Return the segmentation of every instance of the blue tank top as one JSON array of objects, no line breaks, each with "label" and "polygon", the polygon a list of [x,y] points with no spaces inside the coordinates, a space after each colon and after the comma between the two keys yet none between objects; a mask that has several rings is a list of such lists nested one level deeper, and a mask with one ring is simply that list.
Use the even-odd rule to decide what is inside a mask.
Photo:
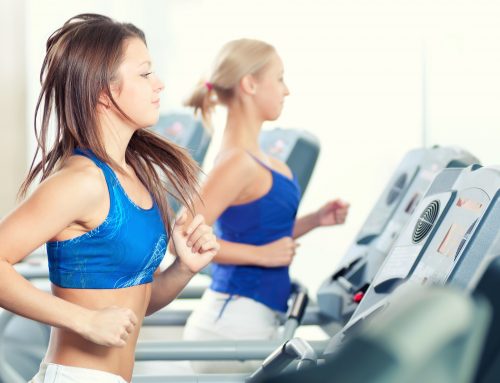
[{"label": "blue tank top", "polygon": [[49,274],[51,282],[58,286],[66,288],[99,289],[110,289],[123,288],[152,282],[154,273],[163,258],[166,251],[168,239],[158,206],[155,201],[151,209],[142,209],[130,200],[111,167],[97,158],[91,151],[75,149],[74,154],[84,156],[92,160],[104,173],[109,193],[110,204],[108,214],[102,224],[82,235],[68,240],[46,242],[49,264]]},{"label": "blue tank top", "polygon": [[[272,176],[272,185],[270,189],[264,196],[248,203],[228,207],[217,220],[214,227],[216,235],[222,240],[253,245],[264,245],[284,237],[292,235],[301,192],[296,177],[292,180],[269,167],[256,158],[252,156],[258,163],[270,171]],[[283,312],[287,310],[287,302],[291,292],[291,284],[288,266],[270,268],[255,266],[247,266],[213,263],[211,270],[212,277],[211,290],[251,298],[275,310]]]}]

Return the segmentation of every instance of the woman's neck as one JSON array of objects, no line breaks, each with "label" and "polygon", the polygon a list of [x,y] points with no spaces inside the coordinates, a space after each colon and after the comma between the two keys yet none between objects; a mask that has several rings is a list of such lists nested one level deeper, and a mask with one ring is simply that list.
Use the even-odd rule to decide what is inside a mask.
[{"label": "woman's neck", "polygon": [[259,149],[259,137],[263,121],[255,117],[255,113],[249,113],[243,109],[234,106],[228,108],[227,120],[222,142],[222,148],[239,147],[254,153],[258,153]]},{"label": "woman's neck", "polygon": [[124,170],[126,170],[127,166],[125,158],[126,150],[131,138],[135,131],[135,130],[128,126],[122,121],[115,118],[100,118],[100,130],[104,148],[108,156],[119,166]]}]

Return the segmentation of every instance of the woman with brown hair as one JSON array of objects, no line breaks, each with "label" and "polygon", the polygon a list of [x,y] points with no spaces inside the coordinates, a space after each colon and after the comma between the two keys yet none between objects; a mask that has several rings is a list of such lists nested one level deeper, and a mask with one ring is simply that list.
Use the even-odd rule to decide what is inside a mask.
[{"label": "woman with brown hair", "polygon": [[[40,176],[41,182],[34,192],[0,223],[0,306],[15,313],[53,326],[49,346],[39,372],[31,382],[130,382],[133,370],[135,345],[143,318],[170,303],[193,276],[210,261],[219,248],[215,236],[199,214],[185,229],[186,216],[180,217],[174,224],[167,202],[167,193],[172,194],[191,210],[197,197],[196,182],[197,167],[184,151],[146,129],[158,121],[160,94],[164,86],[151,69],[151,61],[143,32],[131,24],[119,23],[101,15],[83,14],[70,19],[48,39],[41,74],[42,87],[35,114],[38,147],[28,175],[21,189],[21,195],[25,196],[30,185]],[[37,290],[16,272],[12,265],[46,242],[53,295]],[[178,256],[173,264],[162,272],[157,271],[170,238]],[[49,146],[48,137],[51,118],[55,123],[54,142]],[[41,128],[36,120],[41,110]],[[36,162],[38,152],[42,157]]]}]

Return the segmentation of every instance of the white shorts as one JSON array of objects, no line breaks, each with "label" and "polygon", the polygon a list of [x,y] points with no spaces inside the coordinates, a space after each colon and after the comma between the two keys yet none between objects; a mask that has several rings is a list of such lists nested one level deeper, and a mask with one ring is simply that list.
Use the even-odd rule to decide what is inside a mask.
[{"label": "white shorts", "polygon": [[[279,329],[280,319],[279,313],[260,303],[250,298],[222,293],[207,289],[203,295],[199,304],[187,321],[184,331],[184,340],[265,340],[278,339],[280,335]],[[192,363],[193,370],[200,373],[240,373],[253,372],[262,362],[248,361],[244,362],[236,361],[197,361]]]},{"label": "white shorts", "polygon": [[59,364],[47,363],[42,362],[39,371],[32,379],[29,383],[110,383],[127,383],[122,377],[108,372],[91,369],[76,367],[60,365]]}]

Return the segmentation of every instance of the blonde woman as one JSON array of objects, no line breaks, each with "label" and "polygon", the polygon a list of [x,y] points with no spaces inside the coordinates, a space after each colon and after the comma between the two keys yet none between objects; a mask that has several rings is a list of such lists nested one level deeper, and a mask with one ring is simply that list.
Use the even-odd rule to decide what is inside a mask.
[{"label": "blonde woman", "polygon": [[[235,339],[271,339],[277,336],[279,312],[287,311],[287,301],[291,292],[289,269],[298,245],[296,239],[317,227],[344,224],[349,206],[340,200],[331,201],[315,212],[296,219],[300,196],[299,186],[296,178],[285,164],[263,153],[259,146],[259,136],[263,122],[276,120],[280,115],[289,90],[283,79],[284,70],[282,61],[274,47],[262,41],[247,39],[228,42],[218,54],[208,80],[200,82],[186,104],[201,112],[206,121],[210,119],[212,109],[217,102],[227,107],[227,119],[221,147],[216,158],[215,164],[205,180],[201,193],[204,203],[195,203],[195,211],[203,215],[209,225],[214,223],[220,247],[212,265],[212,284],[203,296],[200,304],[189,319],[185,329],[185,339],[196,340]],[[195,363],[196,368],[201,372],[224,371],[246,371],[254,368],[253,364],[217,363]]]}]

